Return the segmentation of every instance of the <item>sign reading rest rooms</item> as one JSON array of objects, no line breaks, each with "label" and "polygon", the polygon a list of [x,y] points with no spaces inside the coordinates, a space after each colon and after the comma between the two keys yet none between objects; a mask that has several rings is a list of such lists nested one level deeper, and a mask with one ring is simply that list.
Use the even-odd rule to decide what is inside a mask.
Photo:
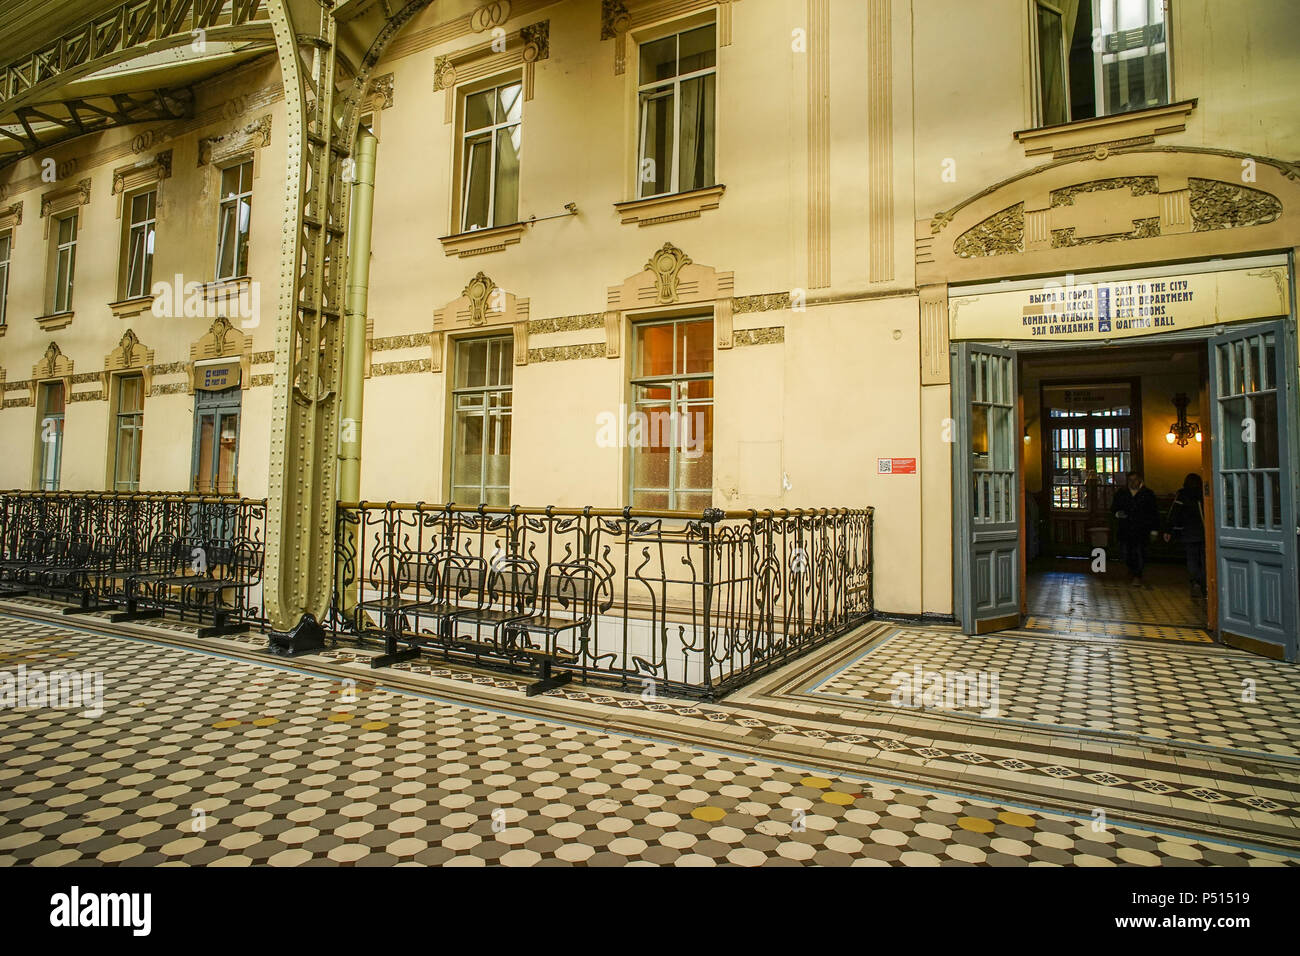
[{"label": "sign reading rest rooms", "polygon": [[954,339],[1031,339],[1050,340],[1097,339],[1129,337],[1289,314],[1288,275],[1284,266],[1113,281],[1091,281],[1085,276],[1066,276],[1031,289],[953,297],[950,301],[950,336]]}]

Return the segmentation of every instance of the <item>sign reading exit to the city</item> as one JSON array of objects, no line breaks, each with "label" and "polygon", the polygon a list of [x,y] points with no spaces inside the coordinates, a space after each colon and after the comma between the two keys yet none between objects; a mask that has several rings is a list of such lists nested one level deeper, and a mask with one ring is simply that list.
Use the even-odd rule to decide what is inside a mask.
[{"label": "sign reading exit to the city", "polygon": [[1288,277],[1284,265],[1173,276],[1110,280],[1089,276],[1066,276],[1042,282],[1037,288],[954,296],[950,300],[950,335],[952,339],[1061,340],[1122,338],[1195,328],[1229,322],[1279,316],[1289,314]]}]

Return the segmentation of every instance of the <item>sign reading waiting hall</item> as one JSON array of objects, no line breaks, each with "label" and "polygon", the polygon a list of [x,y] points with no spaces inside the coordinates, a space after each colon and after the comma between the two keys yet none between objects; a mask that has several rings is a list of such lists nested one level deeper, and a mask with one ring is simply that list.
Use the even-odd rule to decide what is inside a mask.
[{"label": "sign reading waiting hall", "polygon": [[1068,341],[1119,338],[1198,328],[1222,323],[1281,316],[1289,313],[1288,280],[1286,266],[1267,267],[1114,281],[1090,281],[1088,276],[1068,276],[1046,281],[1032,289],[987,292],[950,298],[950,338],[969,339]]}]

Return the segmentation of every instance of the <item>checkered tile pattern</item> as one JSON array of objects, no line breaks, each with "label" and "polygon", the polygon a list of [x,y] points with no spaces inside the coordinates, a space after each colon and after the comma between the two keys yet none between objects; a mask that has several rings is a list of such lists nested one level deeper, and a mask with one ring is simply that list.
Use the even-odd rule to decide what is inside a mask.
[{"label": "checkered tile pattern", "polygon": [[[987,719],[1119,732],[1204,746],[1289,756],[1300,756],[1300,668],[1218,648],[1208,652],[1154,645],[1038,639],[1012,634],[970,637],[950,631],[907,629],[878,643],[847,667],[810,687],[813,694],[868,700],[887,706],[898,683],[892,680],[895,673],[912,674],[918,664],[924,673],[989,672],[998,675],[999,713]],[[977,706],[957,704],[956,712],[979,717]],[[1253,703],[1242,700],[1253,693]]]},{"label": "checkered tile pattern", "polygon": [[[1095,626],[1101,622],[1124,622],[1144,625],[1147,632],[1136,636],[1154,639],[1186,640],[1188,630],[1207,636],[1204,631],[1207,618],[1206,600],[1202,597],[1192,598],[1185,570],[1176,566],[1154,564],[1147,567],[1144,587],[1131,586],[1127,572],[1121,563],[1104,574],[1056,569],[1031,573],[1027,582],[1029,616],[1041,619],[1066,620]],[[1087,562],[1072,562],[1086,567]]]},{"label": "checkered tile pattern", "polygon": [[0,669],[85,668],[104,672],[105,713],[98,718],[50,708],[0,711],[0,864],[388,865],[403,862],[457,865],[1295,865],[1294,857],[1191,835],[1167,835],[1094,819],[1085,809],[1077,816],[776,763],[529,715],[488,710],[451,699],[438,700],[152,643],[0,618]]}]

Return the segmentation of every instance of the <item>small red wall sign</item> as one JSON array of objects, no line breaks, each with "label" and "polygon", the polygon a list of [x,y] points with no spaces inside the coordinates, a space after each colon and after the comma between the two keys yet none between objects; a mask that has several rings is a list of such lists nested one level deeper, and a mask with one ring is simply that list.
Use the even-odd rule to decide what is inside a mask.
[{"label": "small red wall sign", "polygon": [[878,474],[916,474],[916,458],[878,458]]}]

